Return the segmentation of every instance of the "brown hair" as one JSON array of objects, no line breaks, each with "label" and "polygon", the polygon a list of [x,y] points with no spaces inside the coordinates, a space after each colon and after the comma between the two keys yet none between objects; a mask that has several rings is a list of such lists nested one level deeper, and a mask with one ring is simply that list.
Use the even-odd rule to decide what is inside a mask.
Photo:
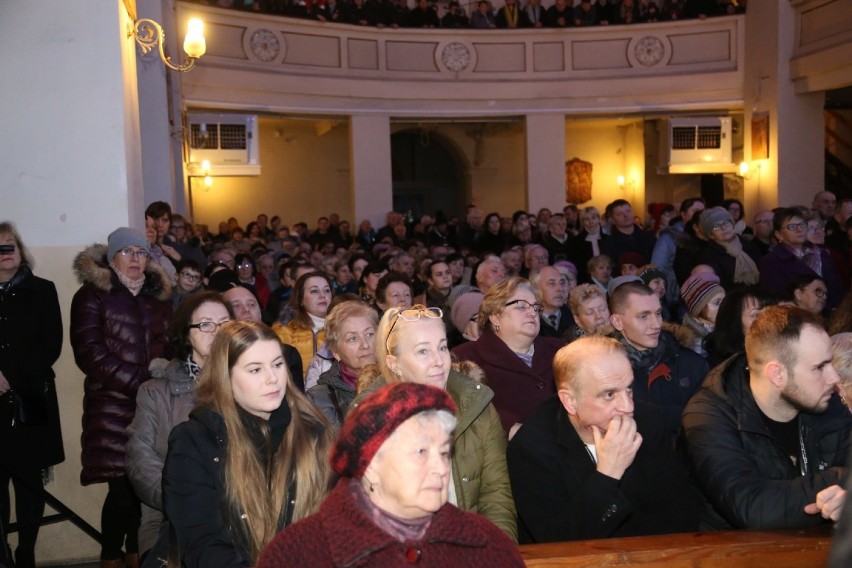
[{"label": "brown hair", "polygon": [[745,347],[748,363],[753,372],[773,360],[778,360],[786,369],[791,370],[797,362],[798,351],[796,347],[804,326],[811,326],[821,330],[823,328],[818,317],[800,308],[790,305],[767,306],[752,324],[746,336]]},{"label": "brown hair", "polygon": [[307,281],[311,278],[320,278],[324,279],[328,286],[330,291],[332,290],[332,282],[325,272],[315,270],[299,277],[295,284],[291,298],[291,306],[293,309],[293,322],[306,329],[312,329],[313,325],[310,316],[304,308],[303,301],[307,286]]},{"label": "brown hair", "polygon": [[[208,360],[199,378],[197,389],[198,406],[221,414],[228,436],[228,444],[225,454],[225,478],[226,494],[231,510],[244,511],[252,563],[256,562],[261,551],[277,532],[288,501],[295,500],[293,517],[294,521],[316,512],[329,489],[331,471],[328,459],[331,443],[328,424],[325,418],[293,383],[289,376],[283,404],[288,404],[292,417],[283,439],[274,457],[269,478],[266,465],[261,462],[240,417],[231,384],[231,373],[238,360],[251,346],[261,341],[273,341],[280,345],[277,335],[265,324],[233,321],[222,326],[214,339]],[[270,435],[268,425],[264,422],[261,429],[266,438]],[[293,481],[297,481],[295,495],[288,494]]]}]

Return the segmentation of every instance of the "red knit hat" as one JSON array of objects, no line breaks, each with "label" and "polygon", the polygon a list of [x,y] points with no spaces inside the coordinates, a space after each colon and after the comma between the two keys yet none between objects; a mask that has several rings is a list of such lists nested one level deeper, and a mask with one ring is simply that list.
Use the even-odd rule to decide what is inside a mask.
[{"label": "red knit hat", "polygon": [[445,410],[455,415],[456,407],[447,391],[435,387],[413,383],[396,383],[384,387],[369,395],[355,407],[351,409],[344,422],[330,457],[332,467],[339,476],[360,479],[381,446],[398,427],[409,418],[421,412],[432,410]]}]

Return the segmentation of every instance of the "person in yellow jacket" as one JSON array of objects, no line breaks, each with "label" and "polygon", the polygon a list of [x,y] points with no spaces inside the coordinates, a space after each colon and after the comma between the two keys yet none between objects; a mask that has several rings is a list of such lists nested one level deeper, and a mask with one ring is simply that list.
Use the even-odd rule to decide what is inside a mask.
[{"label": "person in yellow jacket", "polygon": [[286,326],[279,323],[274,324],[273,329],[283,343],[294,346],[302,357],[303,374],[307,372],[308,365],[318,350],[325,342],[325,320],[332,297],[332,284],[324,272],[315,271],[302,275],[296,282],[291,299],[294,317]]}]

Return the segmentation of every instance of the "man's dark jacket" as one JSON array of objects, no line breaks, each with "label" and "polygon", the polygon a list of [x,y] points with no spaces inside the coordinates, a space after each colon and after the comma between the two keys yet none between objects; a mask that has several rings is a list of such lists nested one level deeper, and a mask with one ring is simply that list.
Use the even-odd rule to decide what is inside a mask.
[{"label": "man's dark jacket", "polygon": [[809,515],[804,512],[805,505],[814,502],[818,492],[832,485],[845,483],[852,417],[836,396],[832,397],[827,411],[821,414],[799,414],[800,444],[804,452],[794,464],[781,445],[767,429],[751,392],[745,354],[739,354],[732,357],[714,369],[706,379],[702,388],[689,402],[683,414],[683,449],[694,478],[714,509],[713,515],[718,528],[757,529],[792,528],[816,525],[826,521],[819,515]]},{"label": "man's dark jacket", "polygon": [[701,510],[700,494],[689,480],[687,472],[675,454],[659,410],[644,403],[636,403],[634,417],[643,441],[633,461],[619,481],[596,471],[595,464],[558,398],[554,396],[544,402],[534,416],[521,427],[508,445],[507,459],[512,489],[518,512],[519,543],[523,544],[597,538],[632,536],[694,531],[698,529]]}]

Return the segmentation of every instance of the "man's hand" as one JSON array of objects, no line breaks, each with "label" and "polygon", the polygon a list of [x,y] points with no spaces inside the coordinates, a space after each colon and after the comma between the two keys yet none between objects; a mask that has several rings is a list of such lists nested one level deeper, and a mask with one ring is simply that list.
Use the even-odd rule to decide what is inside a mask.
[{"label": "man's hand", "polygon": [[597,457],[597,471],[615,479],[621,479],[626,469],[631,465],[642,442],[642,437],[637,431],[637,427],[634,418],[627,416],[617,416],[610,421],[605,435],[602,435],[600,429],[593,425],[592,430]]},{"label": "man's hand", "polygon": [[846,495],[846,491],[837,485],[832,485],[816,494],[816,502],[805,506],[804,511],[808,514],[821,514],[822,517],[836,522],[839,518],[841,514]]}]

